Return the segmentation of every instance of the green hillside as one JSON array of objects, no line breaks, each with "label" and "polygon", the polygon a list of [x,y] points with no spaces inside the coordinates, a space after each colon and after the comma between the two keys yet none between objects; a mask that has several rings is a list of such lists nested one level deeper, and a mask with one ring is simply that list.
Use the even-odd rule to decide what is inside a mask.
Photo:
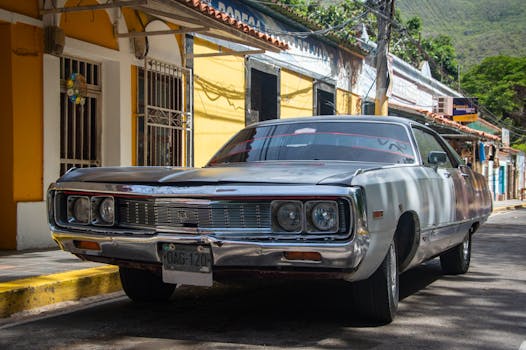
[{"label": "green hillside", "polygon": [[439,34],[449,35],[453,40],[458,57],[464,71],[471,66],[478,63],[486,57],[499,55],[516,56],[526,56],[526,0],[398,0],[394,3],[400,11],[404,20],[414,16],[420,17],[423,22],[423,36],[435,36]]}]

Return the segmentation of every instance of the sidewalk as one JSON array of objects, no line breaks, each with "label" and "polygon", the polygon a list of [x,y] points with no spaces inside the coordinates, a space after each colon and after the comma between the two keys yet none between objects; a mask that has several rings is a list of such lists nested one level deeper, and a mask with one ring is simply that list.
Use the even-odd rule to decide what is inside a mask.
[{"label": "sidewalk", "polygon": [[[0,318],[7,317],[18,312],[65,301],[77,300],[86,297],[119,291],[121,287],[118,275],[118,267],[83,261],[68,252],[53,249],[51,250],[18,252],[14,251],[0,251]],[[494,202],[494,212],[526,208],[526,201],[514,200]]]},{"label": "sidewalk", "polygon": [[54,249],[53,250],[31,251],[0,251],[0,319],[22,311],[28,310],[66,301],[72,301],[87,297],[119,291],[121,287],[117,267],[80,260],[70,253]]},{"label": "sidewalk", "polygon": [[526,201],[516,200],[508,200],[504,201],[498,201],[494,202],[494,206],[493,213],[498,212],[517,209],[526,208]]}]

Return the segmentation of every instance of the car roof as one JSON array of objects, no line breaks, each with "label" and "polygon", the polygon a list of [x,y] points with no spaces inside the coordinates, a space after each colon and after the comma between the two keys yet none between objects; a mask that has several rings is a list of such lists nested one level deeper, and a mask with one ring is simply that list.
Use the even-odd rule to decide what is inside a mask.
[{"label": "car roof", "polygon": [[358,115],[326,115],[322,116],[318,116],[302,117],[286,119],[276,119],[264,121],[249,125],[252,127],[257,126],[274,125],[289,124],[305,122],[315,122],[350,121],[381,122],[402,124],[408,126],[415,124],[421,124],[409,119],[400,117],[388,116],[359,115]]}]

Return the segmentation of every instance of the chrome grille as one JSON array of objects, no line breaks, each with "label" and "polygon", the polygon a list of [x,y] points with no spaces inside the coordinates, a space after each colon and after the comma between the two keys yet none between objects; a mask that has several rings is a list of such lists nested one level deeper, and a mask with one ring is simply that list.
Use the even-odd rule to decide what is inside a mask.
[{"label": "chrome grille", "polygon": [[146,200],[121,198],[117,200],[118,214],[118,225],[122,227],[148,227],[152,228],[159,227],[184,227],[200,229],[256,229],[271,230],[271,219],[270,202],[249,202],[193,200],[160,199]]}]

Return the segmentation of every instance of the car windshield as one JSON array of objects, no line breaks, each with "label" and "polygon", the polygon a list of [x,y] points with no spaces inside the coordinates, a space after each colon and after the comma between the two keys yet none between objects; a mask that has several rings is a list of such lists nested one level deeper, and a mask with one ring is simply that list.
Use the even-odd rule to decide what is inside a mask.
[{"label": "car windshield", "polygon": [[250,127],[241,131],[220,150],[210,161],[209,165],[246,162],[286,160],[326,160],[372,162],[400,164],[410,164],[415,162],[415,155],[405,128],[400,125],[390,123],[352,122],[326,121],[324,122],[308,122]]}]

